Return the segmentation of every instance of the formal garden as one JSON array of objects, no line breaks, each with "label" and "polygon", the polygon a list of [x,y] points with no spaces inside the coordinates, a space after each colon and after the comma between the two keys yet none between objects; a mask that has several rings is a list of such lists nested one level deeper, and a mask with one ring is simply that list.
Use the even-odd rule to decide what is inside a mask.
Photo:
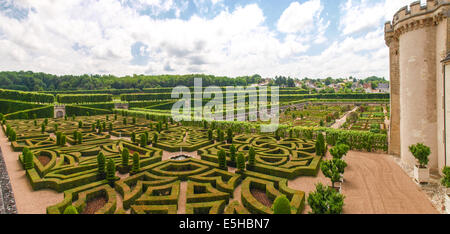
[{"label": "formal garden", "polygon": [[[2,129],[10,144],[33,190],[51,190],[65,195],[62,200],[45,208],[48,214],[70,213],[99,214],[261,214],[342,213],[345,205],[345,197],[342,192],[347,164],[345,156],[349,150],[384,153],[388,150],[387,135],[383,131],[374,131],[366,125],[379,123],[382,130],[385,104],[373,105],[362,104],[330,105],[329,101],[336,100],[336,95],[329,97],[328,104],[321,104],[305,94],[291,94],[306,96],[305,104],[298,108],[290,101],[282,102],[281,123],[277,131],[270,133],[261,133],[261,122],[217,121],[174,121],[169,113],[174,100],[154,100],[156,93],[130,94],[120,94],[120,101],[112,94],[48,94],[1,90],[0,95],[3,103],[0,117]],[[316,178],[319,174],[327,179],[326,183],[315,182],[315,190],[306,192],[289,186],[300,178]],[[357,115],[357,119],[343,130],[329,127],[337,120],[353,113]],[[65,107],[64,117],[54,119],[57,106]],[[117,103],[126,104],[128,109],[117,109]],[[373,102],[373,96],[367,96],[369,102]],[[356,128],[360,123],[367,127]],[[136,101],[140,97],[148,100]],[[350,98],[347,94],[341,100]]]}]

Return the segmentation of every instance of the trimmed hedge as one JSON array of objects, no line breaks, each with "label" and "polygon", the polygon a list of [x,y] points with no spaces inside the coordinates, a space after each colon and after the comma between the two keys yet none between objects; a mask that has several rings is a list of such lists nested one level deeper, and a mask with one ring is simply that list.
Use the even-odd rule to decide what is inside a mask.
[{"label": "trimmed hedge", "polygon": [[77,103],[88,103],[107,102],[111,102],[112,100],[112,95],[110,94],[59,94],[55,97],[57,97],[57,101],[60,103],[68,104]]},{"label": "trimmed hedge", "polygon": [[5,99],[18,101],[22,101],[36,103],[54,103],[55,100],[53,95],[34,92],[15,91],[15,90],[0,89],[0,99]]},{"label": "trimmed hedge", "polygon": [[24,110],[12,113],[5,115],[6,120],[7,119],[31,119],[35,114],[37,118],[53,118],[54,114],[54,106],[50,105],[48,106],[40,107],[32,109]]},{"label": "trimmed hedge", "polygon": [[89,115],[90,116],[94,115],[111,114],[112,112],[111,110],[103,109],[99,109],[82,106],[74,105],[66,105],[66,115],[69,116],[75,115],[76,116],[85,116]]}]

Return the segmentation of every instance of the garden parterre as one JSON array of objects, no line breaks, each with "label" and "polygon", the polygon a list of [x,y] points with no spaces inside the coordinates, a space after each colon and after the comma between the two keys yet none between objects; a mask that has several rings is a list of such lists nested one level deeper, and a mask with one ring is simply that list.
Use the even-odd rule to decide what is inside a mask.
[{"label": "garden parterre", "polygon": [[[178,213],[180,209],[181,185],[187,186],[184,211],[191,214],[250,213],[272,214],[273,210],[271,206],[276,197],[283,194],[289,199],[293,213],[301,213],[305,204],[305,192],[290,189],[287,185],[288,180],[303,176],[313,176],[317,174],[321,157],[315,155],[315,140],[284,137],[278,140],[271,134],[234,133],[231,142],[226,139],[220,141],[216,138],[217,130],[213,131],[214,136],[211,140],[208,132],[211,128],[187,126],[167,120],[155,120],[110,114],[106,115],[68,118],[64,119],[8,120],[2,128],[6,133],[7,125],[17,133],[16,139],[12,141],[13,151],[22,151],[25,147],[33,153],[33,167],[25,171],[33,190],[50,189],[64,193],[64,200],[47,208],[47,213],[63,213],[66,208],[72,205],[81,213]],[[107,160],[112,160],[117,167],[112,182],[98,172],[98,154],[103,154]],[[181,150],[185,152],[196,152],[200,158],[188,158],[184,160],[161,160],[164,152],[177,152]],[[236,170],[236,156],[229,151],[232,146],[244,155],[245,170]],[[226,152],[228,170],[220,169],[218,161],[218,153],[221,149]],[[139,165],[136,170],[133,157],[127,158],[125,165],[122,156],[125,150],[133,155],[137,154]],[[248,155],[251,147],[256,151],[255,163],[250,165]],[[233,197],[239,186],[241,196],[239,200]],[[18,159],[25,167],[25,155],[20,155]],[[65,141],[61,144],[60,136],[64,136]],[[144,135],[146,140],[140,140]]]}]

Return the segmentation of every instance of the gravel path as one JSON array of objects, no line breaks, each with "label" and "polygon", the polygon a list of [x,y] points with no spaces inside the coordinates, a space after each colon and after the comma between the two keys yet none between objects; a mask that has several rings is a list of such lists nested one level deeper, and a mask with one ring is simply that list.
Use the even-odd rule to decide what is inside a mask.
[{"label": "gravel path", "polygon": [[338,129],[346,122],[348,115],[349,115],[354,112],[359,108],[357,107],[354,108],[354,109],[346,113],[341,119],[337,120],[336,121],[331,127],[331,128]]},{"label": "gravel path", "polygon": [[[345,197],[344,213],[349,214],[438,214],[438,210],[434,207],[424,191],[398,166],[392,156],[380,154],[350,151],[345,158],[349,166],[348,166],[344,175],[345,182],[343,184],[342,191]],[[320,171],[317,177],[301,177],[295,180],[289,181],[289,187],[302,190],[308,194],[311,191],[315,190],[315,184],[321,182],[327,185],[331,185],[329,179],[325,178]],[[307,205],[304,213],[308,213],[310,209]],[[330,157],[328,153],[327,157]]]},{"label": "gravel path", "polygon": [[0,148],[3,153],[3,157],[10,179],[10,181],[16,204],[17,212],[20,214],[46,214],[46,207],[53,205],[62,201],[64,195],[55,191],[47,189],[43,190],[33,191],[24,170],[18,160],[19,152],[13,152],[12,147],[5,136],[4,132],[0,129]]},{"label": "gravel path", "polygon": [[0,214],[17,214],[17,212],[13,191],[10,182],[10,180],[6,166],[5,162],[4,161],[1,149],[0,150]]}]

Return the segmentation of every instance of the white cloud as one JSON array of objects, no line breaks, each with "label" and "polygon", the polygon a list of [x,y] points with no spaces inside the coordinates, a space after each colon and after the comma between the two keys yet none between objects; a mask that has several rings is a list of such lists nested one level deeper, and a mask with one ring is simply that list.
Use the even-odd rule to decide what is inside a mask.
[{"label": "white cloud", "polygon": [[[348,0],[343,4],[341,6],[341,15],[340,26],[341,32],[345,35],[347,35],[369,29],[379,28],[384,21],[388,21],[392,20],[393,15],[397,11],[402,7],[410,4],[413,0],[386,0],[379,2],[374,3],[374,1],[370,0]],[[423,4],[426,0],[421,0]]]},{"label": "white cloud", "polygon": [[283,12],[278,22],[277,27],[280,32],[289,33],[296,33],[301,32],[303,33],[311,31],[315,26],[314,22],[319,18],[323,8],[321,4],[320,0],[311,0],[302,4],[295,2],[291,3],[289,7]]},{"label": "white cloud", "polygon": [[[387,73],[387,53],[383,48],[382,27],[363,37],[348,36],[342,41],[330,42],[329,48],[315,56],[308,56],[305,52],[313,46],[327,41],[325,33],[331,23],[320,15],[324,9],[319,0],[311,0],[303,4],[293,3],[282,14],[275,30],[269,28],[263,10],[256,4],[250,4],[239,7],[232,11],[224,8],[215,17],[208,19],[194,15],[189,20],[173,19],[157,19],[138,13],[145,6],[161,12],[180,9],[176,1],[146,0],[135,1],[134,5],[126,4],[125,0],[105,0],[99,1],[77,0],[54,1],[46,0],[21,0],[14,3],[28,9],[33,9],[26,18],[20,20],[8,17],[0,12],[0,63],[0,70],[29,70],[60,74],[74,74],[93,73],[123,75],[151,73],[152,74],[177,74],[202,73],[231,76],[250,75],[257,73],[269,77],[280,75],[299,77],[308,77],[383,75]],[[140,55],[148,57],[148,62],[134,64],[131,48],[137,41],[145,45],[139,48]],[[215,4],[222,5],[223,1],[210,0]],[[281,40],[279,31],[284,32]]]}]

